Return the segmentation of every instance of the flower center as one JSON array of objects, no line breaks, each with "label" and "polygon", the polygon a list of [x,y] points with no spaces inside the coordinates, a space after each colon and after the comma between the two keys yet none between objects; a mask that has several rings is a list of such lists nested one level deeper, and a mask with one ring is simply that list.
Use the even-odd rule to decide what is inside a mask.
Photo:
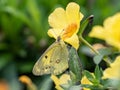
[{"label": "flower center", "polygon": [[68,26],[65,30],[64,28],[64,34],[63,32],[62,39],[64,40],[71,37],[76,31],[77,29],[77,24],[75,23],[73,23],[69,25]]}]

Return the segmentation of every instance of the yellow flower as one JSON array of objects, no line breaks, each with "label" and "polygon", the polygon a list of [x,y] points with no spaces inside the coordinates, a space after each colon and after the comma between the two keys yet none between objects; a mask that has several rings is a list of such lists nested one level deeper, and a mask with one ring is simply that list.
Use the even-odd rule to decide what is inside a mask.
[{"label": "yellow flower", "polygon": [[89,36],[92,37],[98,38],[106,41],[108,44],[113,46],[119,49],[120,51],[120,13],[118,13],[113,16],[109,17],[104,21],[103,26],[99,26],[99,25],[93,27],[92,31],[90,32]]},{"label": "yellow flower", "polygon": [[60,85],[64,84],[68,84],[68,80],[70,80],[70,75],[66,74],[63,74],[59,79],[57,76],[53,75],[51,75],[51,78],[54,82],[56,86],[54,87],[58,90],[65,90],[61,88]]},{"label": "yellow flower", "polygon": [[[51,78],[54,82],[56,86],[54,87],[58,90],[64,90],[64,89],[60,87],[60,85],[67,84],[68,84],[68,81],[71,80],[70,77],[71,76],[67,74],[63,74],[59,79],[57,76],[53,75],[51,75]],[[85,77],[87,76],[83,76],[81,82],[81,84],[91,84],[92,86],[92,83]],[[83,88],[83,90],[91,90],[88,88]],[[93,75],[93,74],[92,73],[92,75]]]},{"label": "yellow flower", "polygon": [[116,79],[120,79],[120,56],[118,56],[113,63],[111,63],[109,68],[106,69],[103,73],[103,77],[101,78],[106,79],[107,78]]},{"label": "yellow flower", "polygon": [[60,36],[62,40],[68,43],[77,49],[78,49],[79,45],[79,40],[77,34],[78,31],[80,27],[80,21],[82,20],[83,16],[83,15],[80,11],[79,13],[80,8],[79,5],[73,2],[72,2],[68,4],[66,8],[66,12],[63,8],[57,8],[53,11],[52,15],[51,13],[48,20],[51,27],[52,28],[48,30],[48,34],[49,36],[55,38],[56,40],[58,36]]},{"label": "yellow flower", "polygon": [[[81,82],[81,84],[91,84],[92,86],[92,83],[88,80],[86,76],[83,76]],[[88,88],[83,88],[83,90],[91,90]]]}]

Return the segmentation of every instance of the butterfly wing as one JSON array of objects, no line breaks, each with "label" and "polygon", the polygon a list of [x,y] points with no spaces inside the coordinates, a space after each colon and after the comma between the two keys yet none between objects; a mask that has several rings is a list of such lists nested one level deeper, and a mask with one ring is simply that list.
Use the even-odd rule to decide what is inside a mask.
[{"label": "butterfly wing", "polygon": [[34,75],[38,75],[49,74],[51,73],[52,67],[50,66],[51,64],[50,65],[51,62],[50,61],[53,51],[58,47],[56,42],[52,44],[43,54],[38,60],[35,64],[33,68],[33,71],[32,71]]},{"label": "butterfly wing", "polygon": [[[38,60],[34,66],[33,69],[33,74],[36,75],[50,74],[50,73],[54,74],[58,74],[61,73],[61,72],[66,70],[66,68],[68,68],[68,53],[67,48],[64,42],[62,41],[58,41],[60,42],[56,42],[51,45],[45,52]],[[64,65],[64,69],[63,66],[61,70],[61,65]],[[60,53],[64,53],[65,54],[60,54]],[[58,62],[60,59],[60,63]],[[66,54],[67,56],[65,56]],[[62,62],[63,60],[63,64]]]},{"label": "butterfly wing", "polygon": [[51,60],[52,72],[51,70],[52,74],[57,75],[65,71],[68,67],[68,51],[66,46],[64,42],[62,41],[60,41],[58,42],[59,46],[55,49],[54,50],[52,54]]}]

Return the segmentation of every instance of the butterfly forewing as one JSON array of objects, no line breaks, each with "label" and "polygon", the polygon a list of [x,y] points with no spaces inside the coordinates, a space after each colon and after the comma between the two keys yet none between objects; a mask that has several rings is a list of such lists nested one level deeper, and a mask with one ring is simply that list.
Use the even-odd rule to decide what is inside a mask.
[{"label": "butterfly forewing", "polygon": [[38,60],[35,64],[33,68],[33,74],[36,75],[50,74],[51,73],[51,69],[49,68],[51,68],[50,64],[50,60],[52,53],[56,48],[57,46],[58,48],[58,46],[56,42],[52,44],[43,54]]},{"label": "butterfly forewing", "polygon": [[66,70],[68,67],[68,60],[67,62],[68,57],[68,53],[67,48],[64,42],[62,41],[58,41],[54,43],[45,51],[45,52],[38,60],[34,66],[33,69],[33,74],[36,75],[51,74],[49,73],[55,74],[59,74]]}]

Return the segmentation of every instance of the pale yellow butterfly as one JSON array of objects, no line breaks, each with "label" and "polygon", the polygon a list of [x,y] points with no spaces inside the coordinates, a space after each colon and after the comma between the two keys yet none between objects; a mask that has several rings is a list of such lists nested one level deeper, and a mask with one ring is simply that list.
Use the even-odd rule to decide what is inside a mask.
[{"label": "pale yellow butterfly", "polygon": [[33,74],[36,75],[52,74],[56,75],[60,74],[65,71],[68,67],[68,50],[66,45],[63,40],[62,41],[60,37],[58,37],[56,41],[48,48],[38,60],[35,64],[33,68]]}]

